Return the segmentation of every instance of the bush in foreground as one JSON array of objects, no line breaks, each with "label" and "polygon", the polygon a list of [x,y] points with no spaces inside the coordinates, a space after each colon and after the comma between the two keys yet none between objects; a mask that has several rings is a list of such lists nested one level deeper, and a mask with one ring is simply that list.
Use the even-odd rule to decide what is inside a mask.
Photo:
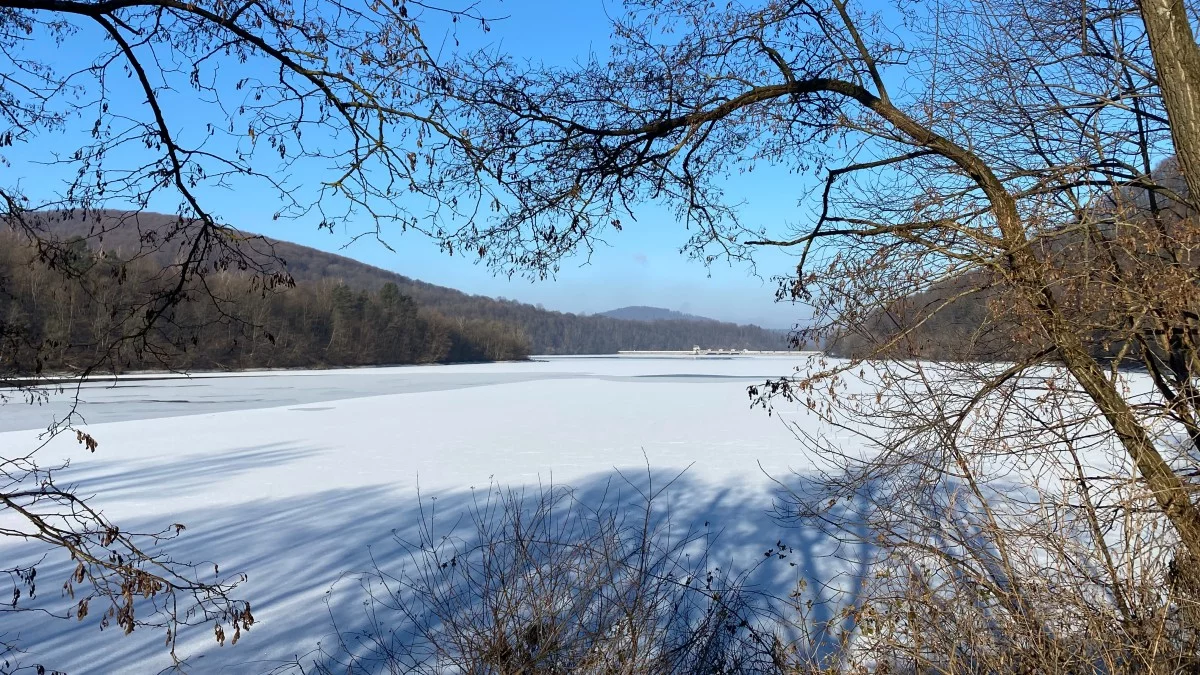
[{"label": "bush in foreground", "polygon": [[661,502],[666,488],[641,488],[626,480],[637,496],[624,502],[617,491],[607,492],[600,504],[586,503],[572,489],[550,486],[527,492],[492,488],[475,498],[463,519],[440,531],[433,508],[422,509],[418,541],[397,538],[405,563],[399,572],[381,566],[357,580],[367,595],[362,627],[335,625],[338,640],[292,665],[293,672],[312,673],[743,673],[795,673],[811,656],[810,644],[790,615],[803,616],[794,598],[783,600],[752,589],[747,581],[760,564],[735,574],[715,566],[710,554],[714,537],[704,529],[680,532]]}]

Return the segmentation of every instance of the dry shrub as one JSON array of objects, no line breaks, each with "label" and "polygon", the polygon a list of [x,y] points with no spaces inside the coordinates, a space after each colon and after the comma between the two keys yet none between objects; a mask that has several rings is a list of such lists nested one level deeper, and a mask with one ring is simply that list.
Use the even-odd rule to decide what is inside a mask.
[{"label": "dry shrub", "polygon": [[[1099,413],[1064,369],[1008,364],[957,364],[889,361],[862,364],[833,376],[820,375],[777,383],[773,395],[807,402],[813,391],[827,392],[812,410],[839,434],[796,431],[824,472],[817,488],[804,492],[784,487],[776,516],[792,522],[820,523],[830,538],[874,543],[879,553],[858,604],[846,610],[856,626],[855,636],[841,657],[844,668],[889,672],[1183,673],[1200,671],[1200,601],[1197,567],[1155,501],[1150,488],[1105,428]],[[1185,431],[1164,416],[1156,420],[1158,447],[1175,466],[1193,461]],[[1149,411],[1145,380],[1121,375],[1118,380],[1132,404]],[[837,509],[848,502],[856,505],[851,517]]]},{"label": "dry shrub", "polygon": [[800,625],[788,617],[801,615],[795,597],[788,603],[749,588],[747,579],[770,558],[738,573],[716,566],[710,555],[714,536],[705,528],[680,531],[660,502],[666,486],[650,490],[625,481],[637,497],[624,501],[617,490],[605,490],[602,500],[584,500],[572,489],[550,486],[526,491],[492,488],[475,496],[466,514],[468,535],[461,534],[459,519],[446,530],[439,529],[431,500],[423,500],[419,540],[395,539],[404,552],[404,568],[396,572],[380,564],[359,582],[367,594],[365,626],[356,630],[335,622],[339,641],[290,667],[304,673],[743,673],[811,672],[812,649]]}]

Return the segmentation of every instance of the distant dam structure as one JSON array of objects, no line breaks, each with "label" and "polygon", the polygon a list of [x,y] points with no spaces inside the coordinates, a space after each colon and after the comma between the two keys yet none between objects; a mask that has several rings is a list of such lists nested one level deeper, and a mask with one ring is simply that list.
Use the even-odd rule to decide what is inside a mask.
[{"label": "distant dam structure", "polygon": [[719,356],[723,357],[744,356],[815,356],[824,353],[818,350],[764,350],[705,348],[696,345],[690,350],[619,350],[617,355],[622,356]]}]

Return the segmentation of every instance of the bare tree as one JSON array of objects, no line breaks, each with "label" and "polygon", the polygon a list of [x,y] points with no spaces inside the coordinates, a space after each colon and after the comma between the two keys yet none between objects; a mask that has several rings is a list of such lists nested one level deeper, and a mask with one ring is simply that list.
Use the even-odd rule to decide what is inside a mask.
[{"label": "bare tree", "polygon": [[[988,663],[998,668],[1024,667],[1010,659],[1044,657],[1057,666],[1172,669],[1194,649],[1191,599],[1174,580],[1189,576],[1200,556],[1200,511],[1193,500],[1200,376],[1197,239],[1192,202],[1186,80],[1194,41],[1185,3],[1053,0],[905,3],[873,15],[844,0],[773,0],[721,8],[691,0],[632,0],[615,26],[612,55],[569,67],[529,66],[496,54],[478,54],[454,70],[456,113],[474,137],[457,158],[507,194],[492,226],[459,231],[459,247],[478,251],[500,269],[552,269],[563,256],[635,221],[640,203],[654,199],[673,207],[692,235],[685,247],[698,257],[749,256],[757,246],[795,250],[800,264],[780,279],[780,298],[810,303],[819,319],[794,339],[827,340],[856,332],[875,342],[866,356],[919,355],[920,328],[966,300],[987,303],[985,325],[968,331],[958,356],[970,359],[979,345],[1004,339],[1005,364],[947,369],[887,361],[859,392],[859,361],[831,361],[751,392],[756,401],[783,395],[862,435],[862,456],[821,439],[805,439],[832,462],[831,504],[855,490],[878,489],[872,535],[895,548],[912,585],[878,587],[924,618],[894,610],[885,621],[920,670]],[[822,179],[808,201],[814,218],[793,230],[744,221],[721,187],[725,177],[762,163],[813,172]],[[989,653],[930,655],[912,641],[941,623],[961,645],[967,634],[1000,636]],[[1086,609],[1116,642],[1091,642],[1061,611],[1064,606]],[[791,517],[823,518],[817,500],[797,499]],[[970,523],[948,540],[945,528],[963,512]],[[1185,181],[1182,187],[1162,160],[1176,155]],[[1006,464],[1007,487],[994,484],[995,462]],[[1145,368],[1147,379],[1131,381],[1123,368]]]},{"label": "bare tree", "polygon": [[[500,226],[472,234],[468,241],[522,264],[543,264],[619,222],[636,200],[658,197],[673,205],[694,230],[696,251],[717,246],[735,254],[752,245],[801,248],[800,267],[783,289],[786,296],[805,300],[823,290],[816,303],[838,323],[965,270],[979,270],[1030,323],[1033,354],[1065,365],[1101,412],[1189,550],[1200,553],[1200,512],[1106,364],[1094,357],[1064,280],[1096,270],[1070,267],[1049,243],[1071,235],[1101,238],[1100,249],[1112,247],[1092,212],[1111,193],[1134,189],[1172,200],[1169,189],[1153,183],[1146,158],[1171,152],[1170,129],[1136,9],[1132,4],[1044,2],[943,3],[928,11],[910,8],[892,18],[905,21],[914,37],[905,45],[879,17],[862,16],[845,2],[764,2],[760,6],[712,12],[706,3],[666,0],[629,3],[630,16],[616,26],[615,58],[576,69],[531,71],[501,58],[460,72],[462,113],[492,144],[472,146],[464,156],[513,194]],[[823,169],[836,142],[852,149],[845,165],[828,170],[819,215],[810,229],[788,238],[751,230],[724,200],[718,183],[727,172],[757,161]],[[1152,315],[1177,317],[1189,301],[1165,293],[1151,297]],[[1161,237],[1159,247],[1178,255],[1190,246],[1186,237]],[[1117,284],[1145,269],[1116,266]],[[1190,269],[1166,262],[1181,273],[1190,285]]]},{"label": "bare tree", "polygon": [[[0,166],[0,222],[37,251],[29,264],[43,266],[73,281],[101,318],[90,338],[97,357],[53,376],[83,378],[97,371],[118,369],[129,354],[168,366],[200,328],[181,307],[193,302],[208,302],[219,319],[252,330],[255,318],[240,313],[230,285],[215,282],[224,270],[238,271],[252,279],[252,294],[289,288],[293,281],[269,241],[226,225],[215,206],[220,191],[247,191],[280,204],[275,216],[296,218],[329,228],[348,223],[378,237],[390,225],[439,236],[442,221],[470,211],[482,195],[476,188],[440,174],[428,163],[434,152],[463,138],[437,120],[438,99],[447,84],[421,34],[425,26],[452,40],[459,25],[486,30],[487,20],[470,4],[442,9],[425,3],[124,0],[99,1],[0,1]],[[183,530],[182,524],[143,536],[121,529],[54,479],[60,467],[38,461],[38,447],[0,450],[0,536],[39,543],[79,562],[64,588],[79,599],[74,617],[94,616],[127,632],[142,624],[166,626],[169,646],[183,623],[215,621],[218,642],[230,629],[234,640],[253,622],[248,604],[229,599],[235,579],[210,578],[153,551],[156,543]],[[0,374],[5,397],[43,397],[52,385],[38,355],[56,346],[27,333],[0,312],[0,340],[6,356]],[[76,243],[58,235],[57,219],[87,224],[82,250],[96,249],[117,230],[135,230],[137,243],[111,268],[118,284],[127,282],[124,266],[166,259],[152,279],[141,278],[118,297],[105,295]],[[34,609],[35,565],[7,570],[13,581],[13,610]],[[78,419],[74,413],[49,423],[48,436],[69,430]],[[176,217],[147,223],[143,210],[174,211]],[[88,451],[97,451],[98,440],[78,432]],[[15,176],[12,167],[36,167],[37,175]],[[34,355],[28,360],[6,358],[17,353]],[[56,152],[59,137],[72,146]],[[0,303],[8,280],[0,277]],[[111,605],[97,612],[97,598]]]},{"label": "bare tree", "polygon": [[1192,195],[1200,195],[1200,118],[1196,115],[1200,104],[1200,48],[1196,42],[1189,15],[1189,8],[1183,0],[1142,0],[1139,5],[1154,59],[1154,65],[1160,81],[1180,167]]}]

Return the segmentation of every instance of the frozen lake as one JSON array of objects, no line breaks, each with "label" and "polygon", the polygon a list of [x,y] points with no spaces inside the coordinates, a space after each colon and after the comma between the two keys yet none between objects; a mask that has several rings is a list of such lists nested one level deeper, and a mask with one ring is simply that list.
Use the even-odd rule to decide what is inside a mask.
[{"label": "frozen lake", "polygon": [[597,357],[536,357],[534,361],[514,363],[417,366],[306,371],[253,371],[234,373],[198,373],[185,376],[160,374],[122,376],[118,378],[97,378],[82,384],[70,383],[48,403],[22,404],[16,401],[4,407],[0,422],[0,431],[44,428],[53,417],[62,418],[75,404],[74,392],[79,391],[77,411],[91,424],[297,405],[382,395],[417,393],[557,379],[602,379],[610,381],[715,382],[732,379],[760,380],[786,373],[801,359],[774,357]]},{"label": "frozen lake", "polygon": [[[63,435],[41,452],[42,464],[69,458],[72,466],[60,476],[123,527],[153,530],[181,521],[188,529],[168,546],[175,558],[219,561],[222,571],[245,572],[250,579],[238,591],[253,602],[257,623],[237,646],[218,648],[204,628],[181,635],[179,650],[195,672],[261,672],[310,651],[329,634],[329,615],[322,602],[339,577],[368,569],[371,558],[400,565],[390,533],[412,527],[419,486],[423,500],[436,497],[440,514],[460,512],[475,487],[559,484],[600,492],[616,472],[670,476],[691,467],[669,493],[673,520],[688,525],[711,522],[732,564],[750,564],[781,537],[800,552],[800,564],[783,568],[768,582],[784,588],[801,578],[835,583],[849,553],[803,530],[782,530],[765,516],[773,498],[769,474],[784,477],[809,465],[799,443],[780,418],[803,423],[803,412],[751,410],[745,387],[793,371],[803,357],[740,357],[728,358],[544,358],[532,362],[173,377],[135,377],[87,383],[80,388],[78,412],[100,445],[94,456]],[[154,672],[170,664],[160,634],[142,630],[124,638],[99,628],[91,617],[78,625],[27,614],[0,614],[0,634],[17,635],[35,659],[70,673]],[[37,445],[38,429],[68,410],[72,390],[39,407],[13,402],[0,408],[0,442],[8,453]],[[48,564],[39,574],[51,603],[68,567]],[[334,593],[331,609],[354,619],[358,598]],[[0,550],[5,563],[26,552],[6,543]]]}]

